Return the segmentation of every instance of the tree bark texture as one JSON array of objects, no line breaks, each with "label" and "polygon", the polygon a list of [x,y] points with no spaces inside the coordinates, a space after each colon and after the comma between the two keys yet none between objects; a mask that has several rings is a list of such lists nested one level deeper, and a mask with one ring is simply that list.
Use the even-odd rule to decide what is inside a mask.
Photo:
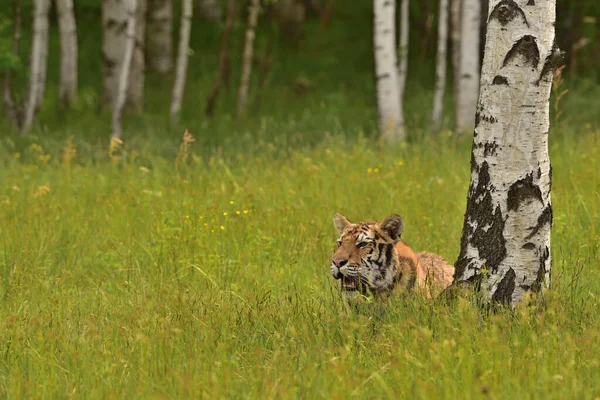
[{"label": "tree bark texture", "polygon": [[462,0],[450,0],[450,30],[451,52],[451,57],[453,76],[453,100],[456,110],[455,115],[457,110],[459,86],[460,56],[460,12],[462,4]]},{"label": "tree bark texture", "polygon": [[[12,86],[12,69],[7,69],[4,74],[3,91],[3,102],[5,113],[8,119],[12,121],[16,126],[20,128],[22,123],[22,111],[19,105],[18,106],[13,95]],[[22,23],[22,5],[21,0],[13,0],[13,31],[12,48],[11,50],[13,57],[18,58],[19,54],[20,43]]]},{"label": "tree bark texture", "polygon": [[175,82],[173,87],[172,100],[170,110],[170,117],[172,121],[176,121],[180,113],[183,95],[185,87],[189,50],[189,44],[193,12],[193,0],[183,0],[180,29],[178,56],[177,60]]},{"label": "tree bark texture", "polygon": [[104,105],[113,109],[117,98],[119,80],[119,74],[122,69],[123,58],[127,41],[125,36],[128,24],[128,9],[127,4],[129,0],[102,0],[103,41],[102,44],[103,69],[103,91]]},{"label": "tree bark texture", "polygon": [[134,55],[136,44],[136,34],[137,2],[136,0],[122,0],[126,10],[127,22],[124,39],[124,52],[122,59],[121,68],[119,72],[118,88],[116,100],[112,118],[112,130],[111,137],[120,139],[122,135],[121,122],[122,115],[127,96],[127,89],[129,85],[129,79],[132,61]]},{"label": "tree bark texture", "polygon": [[448,27],[448,9],[449,5],[448,0],[440,0],[439,3],[438,28],[438,37],[436,61],[436,79],[432,119],[432,125],[436,127],[440,126],[443,117],[444,105],[444,97],[446,81],[447,57]]},{"label": "tree bark texture", "polygon": [[40,105],[41,100],[43,96],[43,87],[45,84],[47,56],[49,21],[48,17],[50,5],[50,0],[35,0],[34,4],[33,21],[33,40],[31,50],[30,62],[29,89],[22,129],[24,135],[32,126],[35,114]]},{"label": "tree bark texture", "polygon": [[144,107],[145,64],[145,41],[147,0],[136,0],[135,41],[135,45],[131,62],[131,70],[129,74],[129,85],[126,100],[126,104],[129,109],[135,112],[141,112]]},{"label": "tree bark texture", "polygon": [[173,23],[173,15],[172,0],[148,0],[147,29],[147,57],[150,68],[162,74],[168,73],[173,68],[173,41],[172,37]]},{"label": "tree bark texture", "polygon": [[475,130],[472,150],[470,182],[459,257],[456,263],[456,282],[467,281],[477,283],[489,301],[515,305],[527,291],[539,291],[550,284],[550,233],[552,221],[551,191],[551,169],[548,152],[549,102],[553,72],[560,62],[561,54],[554,43],[555,0],[490,0],[489,14],[479,99],[475,116]]},{"label": "tree bark texture", "polygon": [[399,119],[398,124],[400,129],[404,131],[405,120],[404,115],[404,102],[408,68],[409,42],[409,0],[400,0],[400,9],[401,13],[400,18],[400,28],[399,47],[398,80],[399,110]]},{"label": "tree bark texture", "polygon": [[404,140],[404,133],[401,128],[400,101],[398,90],[398,80],[395,32],[395,2],[387,0],[374,0],[374,36],[375,60],[380,133],[384,139],[394,141]]},{"label": "tree bark texture", "polygon": [[480,11],[481,5],[480,0],[462,0],[460,20],[460,46],[457,101],[457,131],[472,131],[474,124],[474,120],[473,116],[477,102],[479,92],[480,68],[480,57],[479,48],[480,38],[479,34],[481,14]]},{"label": "tree bark texture", "polygon": [[58,17],[58,22],[60,34],[61,64],[60,68],[59,101],[64,106],[68,106],[75,100],[78,84],[78,48],[76,24],[73,5],[73,0],[56,0],[56,5]]},{"label": "tree bark texture", "polygon": [[247,108],[248,92],[253,61],[255,34],[255,30],[260,9],[260,0],[252,0],[249,6],[248,19],[248,24],[245,37],[245,41],[242,59],[242,67],[240,83],[238,95],[237,114],[238,117],[244,117]]}]

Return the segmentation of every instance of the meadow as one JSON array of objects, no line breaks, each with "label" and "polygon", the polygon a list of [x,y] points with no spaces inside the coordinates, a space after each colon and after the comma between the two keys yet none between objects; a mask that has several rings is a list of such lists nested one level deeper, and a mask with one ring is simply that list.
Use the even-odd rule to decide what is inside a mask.
[{"label": "meadow", "polygon": [[[458,253],[468,185],[471,136],[429,128],[433,64],[412,58],[406,110],[410,141],[394,147],[377,142],[370,26],[363,21],[370,3],[363,10],[341,9],[328,34],[310,28],[303,51],[275,48],[274,65],[260,110],[243,122],[231,117],[236,91],[222,94],[214,120],[198,116],[214,77],[219,31],[199,24],[181,124],[169,126],[165,118],[171,81],[149,75],[145,113],[126,119],[124,143],[108,142],[110,115],[100,113],[98,44],[100,28],[82,31],[81,90],[73,111],[60,111],[55,101],[45,101],[33,131],[23,139],[4,121],[0,121],[0,398],[146,399],[151,398],[393,398],[436,399],[503,398],[600,399],[600,141],[600,88],[595,80],[573,79],[563,85],[572,90],[559,102],[554,93],[550,150],[553,172],[552,286],[540,307],[520,307],[487,315],[465,299],[446,305],[409,296],[394,298],[384,311],[345,314],[336,283],[329,275],[330,256],[337,236],[331,220],[336,211],[354,220],[379,219],[390,213],[401,213],[406,225],[404,238],[413,249],[435,251],[454,263]],[[57,78],[56,51],[50,51],[49,76]],[[243,24],[233,30],[238,51],[243,34]],[[46,98],[56,98],[56,84],[49,82]],[[293,87],[300,80],[309,89],[299,95]],[[266,41],[259,34],[258,45],[261,52]],[[183,140],[185,128],[196,138]],[[50,46],[59,47],[55,35]]]}]

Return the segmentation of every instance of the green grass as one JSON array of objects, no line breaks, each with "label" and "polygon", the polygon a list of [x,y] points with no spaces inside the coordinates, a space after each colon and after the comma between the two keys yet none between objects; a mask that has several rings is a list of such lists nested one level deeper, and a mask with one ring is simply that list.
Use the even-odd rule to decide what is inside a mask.
[{"label": "green grass", "polygon": [[[405,238],[414,249],[435,251],[453,261],[457,255],[468,180],[470,139],[431,135],[399,148],[383,148],[354,132],[335,134],[303,147],[297,126],[288,122],[279,141],[262,140],[259,128],[237,145],[202,150],[202,140],[192,144],[187,162],[175,165],[176,143],[160,145],[132,138],[118,159],[110,160],[106,146],[94,147],[75,140],[78,155],[66,165],[62,159],[67,143],[39,140],[43,147],[21,145],[17,159],[12,142],[4,140],[0,183],[0,398],[166,398],[189,397],[234,398],[483,398],[592,398],[600,396],[600,318],[597,311],[600,294],[600,164],[599,132],[590,129],[578,135],[555,132],[551,150],[554,173],[553,288],[543,311],[525,309],[482,318],[475,307],[465,302],[450,306],[413,299],[396,299],[384,314],[345,315],[327,266],[335,235],[331,219],[339,211],[354,219],[380,218],[393,211],[402,214],[406,223]],[[335,122],[321,123],[325,130],[334,129]]]}]

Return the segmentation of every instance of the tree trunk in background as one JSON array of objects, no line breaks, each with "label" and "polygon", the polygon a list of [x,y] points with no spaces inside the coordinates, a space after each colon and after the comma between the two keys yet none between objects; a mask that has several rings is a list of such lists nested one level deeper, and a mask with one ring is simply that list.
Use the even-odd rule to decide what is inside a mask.
[{"label": "tree trunk in background", "polygon": [[374,0],[374,36],[375,60],[380,133],[384,139],[400,141],[404,139],[404,133],[399,124],[401,120],[398,87],[398,80],[395,38],[395,2],[387,0]]},{"label": "tree trunk in background", "polygon": [[451,54],[453,77],[453,100],[455,107],[455,116],[457,112],[458,94],[459,90],[460,62],[460,12],[462,4],[462,0],[450,0],[450,37],[452,54]]},{"label": "tree trunk in background", "polygon": [[237,114],[238,117],[243,117],[245,114],[247,106],[248,92],[253,60],[255,34],[255,30],[260,9],[260,0],[251,0],[251,4],[249,5],[248,20],[248,24],[245,37],[245,42],[242,60],[242,67],[240,83],[238,95]]},{"label": "tree trunk in background", "polygon": [[50,0],[35,0],[34,4],[33,23],[33,39],[30,60],[29,91],[25,111],[22,129],[22,134],[26,134],[29,129],[31,128],[36,111],[40,105],[46,73],[48,38],[49,21],[48,17],[50,5]]},{"label": "tree trunk in background", "polygon": [[553,72],[560,62],[561,54],[554,44],[555,0],[535,1],[491,0],[479,100],[475,117],[475,131],[472,149],[471,175],[459,257],[456,263],[455,280],[472,282],[482,289],[488,301],[515,305],[527,291],[539,291],[549,285],[551,261],[550,254],[550,233],[552,221],[552,210],[550,198],[551,182],[551,170],[548,151],[549,103]]},{"label": "tree trunk in background", "polygon": [[400,20],[400,30],[399,47],[398,82],[399,110],[399,116],[398,127],[402,132],[401,136],[404,136],[405,125],[404,112],[404,106],[405,90],[407,77],[409,45],[409,0],[400,0],[400,9],[401,13]]},{"label": "tree trunk in background", "polygon": [[134,55],[136,44],[136,19],[138,15],[138,5],[136,0],[122,0],[121,3],[125,8],[127,19],[127,23],[123,38],[124,44],[124,53],[122,57],[121,67],[119,72],[119,76],[116,100],[112,118],[112,130],[111,137],[120,139],[122,135],[121,123],[121,119],[127,95],[127,89],[129,85],[129,79],[132,61]]},{"label": "tree trunk in background", "polygon": [[480,0],[462,0],[461,14],[460,19],[460,46],[457,101],[457,131],[462,132],[472,130],[474,125],[474,114],[479,92],[480,64],[480,57],[479,48],[480,38],[479,33],[481,16],[480,11],[481,5]]},{"label": "tree trunk in background", "polygon": [[118,88],[119,74],[122,69],[123,58],[127,41],[126,36],[126,31],[128,23],[128,11],[127,2],[130,0],[102,0],[103,43],[102,44],[103,70],[103,90],[104,106],[113,109],[117,98]]},{"label": "tree trunk in background", "polygon": [[[12,92],[12,73],[15,72],[11,69],[7,69],[4,74],[3,99],[4,110],[7,118],[13,122],[15,126],[20,128],[22,123],[22,111],[19,105],[17,105]],[[21,34],[22,16],[22,7],[21,0],[13,0],[13,33],[12,48],[11,52],[13,57],[19,59],[19,50]]]},{"label": "tree trunk in background", "polygon": [[222,11],[220,3],[218,0],[197,0],[197,15],[201,18],[212,21],[219,21],[222,16]]},{"label": "tree trunk in background", "polygon": [[435,127],[439,127],[443,118],[444,104],[444,98],[446,79],[447,51],[448,33],[448,0],[440,0],[439,4],[438,27],[438,37],[436,63],[436,79],[432,119],[432,125]]},{"label": "tree trunk in background", "polygon": [[141,112],[144,107],[145,64],[145,41],[147,0],[136,0],[136,19],[135,24],[136,28],[135,33],[135,46],[131,62],[131,69],[129,77],[129,84],[126,102],[128,108],[135,112]]},{"label": "tree trunk in background", "polygon": [[173,19],[172,0],[148,0],[147,29],[146,42],[147,40],[147,57],[149,66],[154,70],[162,74],[168,73],[173,68],[173,44],[172,40]]},{"label": "tree trunk in background", "polygon": [[172,122],[174,122],[178,119],[181,109],[182,100],[185,87],[187,66],[188,65],[189,45],[190,36],[193,13],[193,5],[192,0],[183,0],[181,18],[179,44],[176,68],[176,73],[172,96],[172,100],[170,110],[170,117]]},{"label": "tree trunk in background", "polygon": [[228,77],[229,62],[228,57],[229,38],[233,24],[234,10],[235,4],[234,0],[228,0],[226,24],[222,34],[221,39],[217,77],[214,84],[208,99],[205,114],[207,117],[211,117],[214,113],[217,98],[221,87],[224,82],[227,83]]},{"label": "tree trunk in background", "polygon": [[68,106],[75,100],[78,84],[78,49],[76,23],[73,7],[73,0],[56,0],[56,4],[60,34],[61,62],[60,70],[59,101],[64,106]]}]

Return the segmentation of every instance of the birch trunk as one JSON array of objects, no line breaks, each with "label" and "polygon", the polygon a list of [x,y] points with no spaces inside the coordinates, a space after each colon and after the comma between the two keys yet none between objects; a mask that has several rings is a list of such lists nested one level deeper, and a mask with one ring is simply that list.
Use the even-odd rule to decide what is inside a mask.
[{"label": "birch trunk", "polygon": [[217,0],[198,0],[198,8],[197,13],[199,17],[207,20],[214,21],[219,21],[223,15],[222,10],[220,2]]},{"label": "birch trunk", "polygon": [[[22,121],[20,106],[17,105],[12,92],[12,74],[13,70],[9,68],[6,71],[4,75],[3,100],[4,108],[7,118],[13,122],[17,127],[21,127]],[[22,7],[21,0],[14,0],[13,4],[14,8],[13,13],[13,28],[12,53],[13,57],[18,58],[19,56],[19,52],[22,22]]]},{"label": "birch trunk", "polygon": [[103,94],[105,107],[109,107],[114,108],[117,97],[119,81],[119,74],[122,69],[123,57],[127,41],[126,36],[126,32],[128,24],[128,9],[127,2],[130,0],[102,0],[103,41],[102,45],[103,67]]},{"label": "birch trunk", "polygon": [[73,0],[56,0],[56,5],[58,17],[58,22],[60,34],[61,62],[60,70],[59,99],[60,103],[64,106],[70,105],[74,100],[77,92],[78,80],[78,49],[76,23],[73,7]]},{"label": "birch trunk", "polygon": [[459,65],[460,57],[460,20],[461,0],[450,0],[450,15],[451,23],[450,36],[452,51],[451,55],[453,76],[453,100],[457,110],[458,99],[460,69]]},{"label": "birch trunk", "polygon": [[173,68],[173,50],[172,39],[173,19],[172,0],[149,0],[148,5],[147,48],[147,57],[149,65],[152,69],[162,74],[168,73]]},{"label": "birch trunk", "polygon": [[31,128],[35,114],[40,104],[42,96],[47,60],[48,32],[49,25],[48,16],[50,5],[50,0],[35,0],[34,4],[33,23],[33,40],[30,59],[29,92],[28,94],[22,130],[23,135]]},{"label": "birch trunk", "polygon": [[456,280],[477,283],[489,301],[515,305],[527,291],[540,291],[550,283],[550,233],[552,221],[551,191],[551,169],[548,152],[549,101],[553,72],[560,62],[561,53],[554,44],[555,0],[537,1],[490,0],[490,7],[479,100],[477,107],[471,163],[471,175],[459,257],[456,263]]},{"label": "birch trunk", "polygon": [[480,62],[480,23],[481,15],[480,11],[481,5],[480,0],[462,0],[461,14],[460,19],[460,47],[458,79],[457,114],[457,131],[465,131],[472,130],[474,125],[474,114],[479,92]]},{"label": "birch trunk", "polygon": [[127,95],[127,90],[129,83],[130,70],[136,44],[136,34],[137,0],[123,0],[123,3],[126,7],[127,22],[124,40],[124,53],[122,59],[121,68],[119,72],[118,91],[112,118],[112,130],[111,137],[120,139],[122,135],[121,123],[121,119]]},{"label": "birch trunk", "polygon": [[135,112],[141,112],[144,107],[145,64],[145,40],[147,0],[136,0],[135,37],[135,45],[131,62],[131,70],[129,74],[129,84],[126,102],[128,108]]},{"label": "birch trunk", "polygon": [[180,29],[178,55],[176,67],[176,73],[172,96],[172,100],[170,110],[170,116],[172,122],[176,121],[180,113],[183,95],[185,87],[188,60],[190,35],[193,13],[193,0],[183,0]]},{"label": "birch trunk", "polygon": [[399,119],[398,124],[399,128],[402,132],[402,136],[404,136],[405,123],[404,114],[404,101],[407,76],[408,63],[409,41],[409,0],[401,0],[400,5],[401,16],[400,17],[400,27],[399,50],[398,79],[399,112]]},{"label": "birch trunk", "polygon": [[249,7],[248,20],[248,24],[245,37],[245,42],[242,60],[242,66],[241,77],[238,95],[237,114],[238,117],[244,117],[247,108],[248,90],[252,67],[254,47],[255,31],[256,26],[260,9],[260,0],[252,0]]},{"label": "birch trunk", "polygon": [[380,133],[384,139],[399,141],[404,140],[404,133],[400,125],[401,121],[400,108],[400,97],[398,91],[398,82],[397,61],[395,41],[395,2],[387,0],[374,0],[374,39],[376,72]]},{"label": "birch trunk", "polygon": [[436,127],[440,126],[443,117],[444,105],[444,97],[446,81],[447,50],[448,32],[448,0],[440,0],[439,5],[438,30],[438,37],[436,63],[436,79],[432,120],[432,125]]}]

